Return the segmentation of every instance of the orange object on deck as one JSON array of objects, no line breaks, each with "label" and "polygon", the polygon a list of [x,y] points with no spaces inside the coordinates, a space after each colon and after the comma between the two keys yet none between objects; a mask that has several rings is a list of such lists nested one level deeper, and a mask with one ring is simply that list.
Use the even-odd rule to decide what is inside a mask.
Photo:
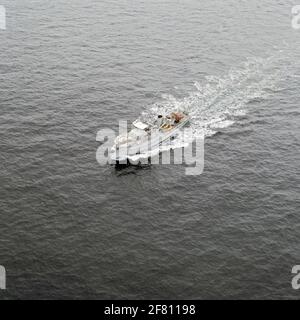
[{"label": "orange object on deck", "polygon": [[174,121],[177,123],[181,121],[184,117],[185,116],[181,113],[179,112],[175,112],[171,114],[171,117],[176,120]]}]

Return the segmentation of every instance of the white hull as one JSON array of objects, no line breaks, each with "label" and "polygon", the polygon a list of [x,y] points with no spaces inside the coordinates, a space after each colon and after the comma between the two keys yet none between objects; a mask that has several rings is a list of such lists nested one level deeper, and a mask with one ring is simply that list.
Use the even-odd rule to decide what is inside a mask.
[{"label": "white hull", "polygon": [[150,157],[150,156],[154,150],[159,150],[159,148],[163,143],[172,138],[177,136],[178,132],[189,122],[190,119],[187,115],[183,120],[172,128],[168,130],[163,130],[159,129],[153,130],[139,143],[135,143],[130,146],[125,145],[120,147],[118,150],[115,144],[112,149],[110,154],[111,160],[119,162],[121,161],[132,160],[132,158],[136,158],[137,154],[143,157],[143,155],[149,155],[145,157]]}]

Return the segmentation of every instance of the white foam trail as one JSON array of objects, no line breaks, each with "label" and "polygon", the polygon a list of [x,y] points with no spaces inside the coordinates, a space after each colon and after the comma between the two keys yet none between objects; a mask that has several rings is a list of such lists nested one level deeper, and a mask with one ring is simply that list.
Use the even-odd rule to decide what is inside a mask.
[{"label": "white foam trail", "polygon": [[215,129],[223,129],[228,127],[234,124],[235,122],[236,121],[228,120],[224,120],[219,122],[218,122],[211,126],[212,127]]},{"label": "white foam trail", "polygon": [[[276,85],[280,78],[280,70],[273,66],[277,66],[278,55],[267,59],[259,58],[250,58],[238,68],[233,69],[226,75],[222,77],[212,76],[207,76],[202,83],[196,81],[194,85],[196,89],[183,99],[178,99],[170,94],[162,96],[162,101],[155,104],[143,112],[141,118],[145,120],[154,119],[160,114],[167,115],[174,111],[186,111],[191,117],[192,136],[190,140],[198,136],[210,137],[217,133],[219,129],[223,129],[233,125],[238,120],[237,118],[246,115],[249,102],[266,98],[269,92],[276,89]],[[181,139],[179,138],[170,143],[166,148],[173,149],[177,147],[181,147]]]}]

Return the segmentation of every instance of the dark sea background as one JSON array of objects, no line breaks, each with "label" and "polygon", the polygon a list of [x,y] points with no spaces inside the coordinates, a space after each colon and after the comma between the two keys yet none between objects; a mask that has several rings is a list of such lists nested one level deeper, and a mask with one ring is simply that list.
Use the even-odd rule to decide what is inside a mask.
[{"label": "dark sea background", "polygon": [[[7,10],[7,30],[0,30],[0,265],[6,266],[8,290],[0,292],[1,299],[118,299],[289,299],[300,299],[300,292],[292,289],[292,267],[300,262],[299,163],[300,31],[291,27],[291,8],[300,2],[285,0],[231,0],[227,1],[181,0],[0,0]],[[169,165],[133,167],[118,170],[113,166],[100,166],[96,159],[98,129],[111,128],[117,131],[119,119],[133,120],[156,103],[169,104],[188,104],[193,111],[192,128],[205,132],[205,167],[202,176],[186,176],[184,165]]]}]

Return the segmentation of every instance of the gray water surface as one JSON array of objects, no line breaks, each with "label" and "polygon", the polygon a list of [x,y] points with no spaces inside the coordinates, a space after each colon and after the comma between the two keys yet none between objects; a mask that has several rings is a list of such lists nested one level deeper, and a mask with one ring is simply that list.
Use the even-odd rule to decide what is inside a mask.
[{"label": "gray water surface", "polygon": [[[31,0],[0,0],[7,10],[7,30],[0,30],[0,214],[0,262],[7,270],[7,290],[0,292],[0,297],[6,299],[58,298],[123,299],[253,299],[300,298],[300,293],[291,288],[292,266],[300,263],[299,162],[300,31],[291,27],[291,9],[296,1],[264,0],[241,1],[167,0],[61,0],[53,1]],[[186,176],[184,166],[159,166],[129,167],[119,171],[112,166],[101,167],[96,160],[96,151],[100,144],[96,140],[97,131],[104,128],[117,129],[119,119],[133,120],[155,103],[170,104],[187,103],[193,111],[192,127],[196,130],[205,130],[205,170],[201,176]]]}]

